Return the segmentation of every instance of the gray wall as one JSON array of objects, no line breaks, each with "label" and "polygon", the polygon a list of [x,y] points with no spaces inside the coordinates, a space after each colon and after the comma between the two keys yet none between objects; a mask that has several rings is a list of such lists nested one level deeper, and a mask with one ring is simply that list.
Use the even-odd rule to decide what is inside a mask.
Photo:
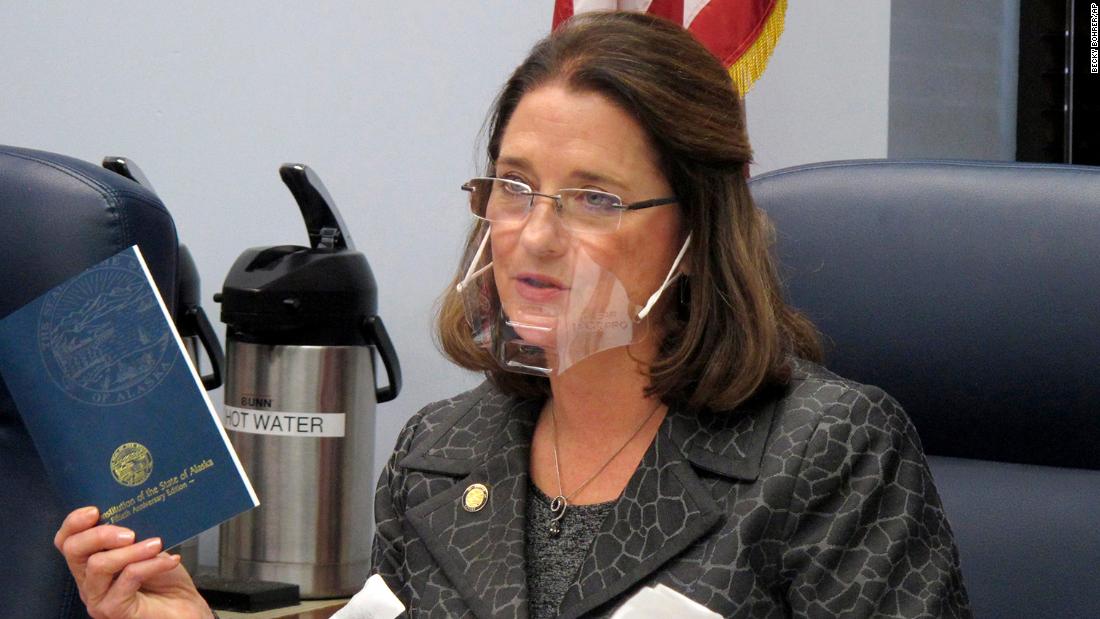
[{"label": "gray wall", "polygon": [[826,160],[885,157],[887,151],[890,24],[891,2],[858,0],[793,0],[789,5],[785,32],[765,73],[747,97],[749,129],[755,152],[754,174],[781,167]]},{"label": "gray wall", "polygon": [[890,56],[888,153],[891,158],[955,158],[1015,161],[1019,20],[1020,0],[975,0],[968,2],[949,0],[895,0],[892,7]]},{"label": "gray wall", "polygon": [[[473,386],[479,378],[450,366],[435,349],[429,333],[433,304],[454,270],[467,220],[457,186],[479,169],[475,142],[493,95],[532,43],[549,30],[552,2],[489,0],[462,2],[388,2],[260,3],[117,3],[93,7],[64,2],[6,3],[0,26],[0,142],[58,152],[97,162],[105,155],[124,155],[139,162],[176,218],[181,239],[190,246],[202,276],[205,310],[217,321],[218,307],[210,299],[237,255],[246,247],[307,242],[293,199],[277,177],[277,165],[290,161],[309,163],[323,179],[351,227],[351,235],[372,264],[380,289],[380,308],[403,364],[406,389],[396,401],[379,406],[375,466],[379,470],[405,420],[424,404]],[[886,156],[890,21],[890,2],[795,0],[787,12],[787,30],[765,76],[748,96],[749,125],[756,153],[755,172],[824,159]],[[203,539],[203,563],[212,562],[212,539]]]}]

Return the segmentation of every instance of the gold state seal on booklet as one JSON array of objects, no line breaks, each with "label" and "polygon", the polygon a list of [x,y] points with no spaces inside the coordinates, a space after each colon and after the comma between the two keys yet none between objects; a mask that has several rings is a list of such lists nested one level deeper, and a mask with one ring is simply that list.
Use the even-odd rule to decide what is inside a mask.
[{"label": "gold state seal on booklet", "polygon": [[110,469],[115,480],[122,485],[131,487],[139,485],[148,479],[153,469],[153,457],[147,448],[137,442],[129,442],[121,445],[113,452],[110,462]]}]

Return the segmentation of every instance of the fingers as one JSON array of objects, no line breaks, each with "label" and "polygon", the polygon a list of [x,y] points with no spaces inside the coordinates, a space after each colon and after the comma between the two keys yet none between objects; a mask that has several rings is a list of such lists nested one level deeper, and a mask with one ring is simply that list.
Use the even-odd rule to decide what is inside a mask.
[{"label": "fingers", "polygon": [[98,520],[98,509],[93,506],[89,506],[75,510],[68,515],[55,535],[54,542],[55,547],[60,551],[65,540],[72,535],[92,527]]},{"label": "fingers", "polygon": [[[176,611],[180,609],[195,611],[206,608],[185,571],[181,568],[172,573],[180,564],[180,557],[161,552],[163,541],[157,537],[134,544],[134,531],[119,526],[97,525],[99,513],[95,507],[77,509],[68,515],[55,535],[54,544],[62,553],[79,587],[81,598],[93,616],[144,616],[152,612],[153,616],[177,616]],[[168,614],[146,608],[151,599],[155,605],[167,604]],[[148,590],[140,594],[144,586]]]},{"label": "fingers", "polygon": [[62,544],[62,553],[78,585],[82,584],[88,568],[88,564],[92,557],[98,553],[131,545],[135,538],[134,532],[125,528],[109,525],[101,525],[69,536]]},{"label": "fingers", "polygon": [[110,525],[103,525],[73,535],[66,539],[62,546],[62,551],[65,556],[81,563],[87,562],[88,558],[96,553],[129,545],[134,541],[135,535],[132,530]]},{"label": "fingers", "polygon": [[127,564],[99,603],[100,609],[122,609],[133,603],[136,594],[147,580],[161,574],[172,570],[180,564],[180,556],[161,552],[151,558]]},{"label": "fingers", "polygon": [[98,511],[93,507],[74,511],[68,516],[55,536],[55,545],[59,547],[78,586],[82,585],[85,577],[86,565],[90,557],[96,553],[129,545],[134,542],[134,532],[125,528],[111,525],[93,526],[98,520]]},{"label": "fingers", "polygon": [[[97,605],[107,595],[116,577],[130,569],[135,565],[156,558],[161,549],[161,538],[153,538],[136,544],[128,543],[121,547],[92,554],[86,561],[83,583],[80,583],[80,589],[88,606]],[[69,539],[71,540],[84,534],[79,534]],[[145,574],[143,570],[138,570],[138,574]],[[137,585],[139,588],[141,580],[137,579]]]}]

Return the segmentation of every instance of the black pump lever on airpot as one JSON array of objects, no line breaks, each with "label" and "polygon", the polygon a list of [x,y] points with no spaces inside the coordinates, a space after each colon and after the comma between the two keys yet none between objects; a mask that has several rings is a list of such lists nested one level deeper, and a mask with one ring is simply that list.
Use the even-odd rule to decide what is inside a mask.
[{"label": "black pump lever on airpot", "polygon": [[135,162],[124,157],[112,156],[108,156],[103,159],[101,166],[138,183],[155,194],[156,193],[151,183]]},{"label": "black pump lever on airpot", "polygon": [[347,228],[334,202],[316,173],[306,165],[288,163],[280,167],[280,176],[295,198],[305,221],[312,249],[346,249],[354,251],[354,245],[347,232]]}]

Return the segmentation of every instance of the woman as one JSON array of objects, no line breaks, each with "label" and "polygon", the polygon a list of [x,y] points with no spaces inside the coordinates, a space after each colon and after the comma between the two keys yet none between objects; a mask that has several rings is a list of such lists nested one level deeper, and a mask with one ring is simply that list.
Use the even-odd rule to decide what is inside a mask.
[{"label": "woman", "polygon": [[[606,616],[647,585],[661,584],[725,617],[969,616],[955,545],[913,428],[898,404],[880,390],[841,379],[807,360],[821,356],[812,325],[783,303],[769,252],[770,229],[750,198],[743,173],[751,156],[739,101],[724,69],[680,27],[642,14],[580,15],[536,46],[497,99],[489,137],[487,174],[463,185],[478,221],[467,242],[468,258],[443,302],[438,324],[443,349],[457,364],[486,373],[490,380],[471,392],[426,407],[409,421],[378,484],[373,566],[414,616]],[[206,612],[176,561],[108,526],[93,527],[95,514],[72,513],[57,536],[87,604],[104,617],[179,616],[183,613],[143,614],[144,604]]]}]

